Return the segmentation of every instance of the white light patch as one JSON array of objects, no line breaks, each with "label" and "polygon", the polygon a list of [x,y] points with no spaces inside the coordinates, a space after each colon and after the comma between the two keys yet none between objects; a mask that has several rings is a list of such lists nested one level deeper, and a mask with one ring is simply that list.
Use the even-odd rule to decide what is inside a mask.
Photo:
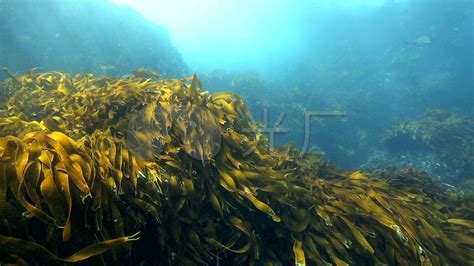
[{"label": "white light patch", "polygon": [[112,3],[119,5],[122,5],[129,4],[133,1],[129,0],[112,0]]},{"label": "white light patch", "polygon": [[166,28],[169,33],[173,43],[182,54],[184,59],[192,68],[215,67],[246,65],[267,60],[275,60],[285,54],[300,50],[304,24],[302,20],[304,11],[308,9],[355,8],[367,6],[379,6],[384,4],[386,0],[303,0],[299,1],[289,0],[112,0],[116,3],[128,4],[151,21]]}]

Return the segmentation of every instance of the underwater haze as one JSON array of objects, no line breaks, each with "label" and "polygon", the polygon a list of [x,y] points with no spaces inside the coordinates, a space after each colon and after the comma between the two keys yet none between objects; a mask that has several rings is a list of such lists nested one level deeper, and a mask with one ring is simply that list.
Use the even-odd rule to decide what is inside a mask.
[{"label": "underwater haze", "polygon": [[421,157],[416,162],[398,158],[390,158],[393,154],[385,152],[384,134],[391,127],[402,121],[419,118],[428,109],[441,109],[470,117],[474,114],[473,60],[473,1],[448,1],[425,0],[417,1],[165,1],[161,2],[138,0],[121,2],[134,8],[151,21],[168,29],[172,42],[181,52],[190,70],[197,73],[210,72],[205,84],[213,91],[231,87],[246,98],[254,114],[262,119],[263,109],[268,109],[276,120],[280,114],[286,113],[282,126],[290,130],[275,137],[275,141],[280,144],[291,142],[300,147],[304,144],[303,113],[321,110],[345,110],[349,116],[341,119],[324,119],[314,122],[311,129],[312,144],[326,153],[326,157],[339,165],[354,168],[376,164],[390,164],[402,160],[404,165],[413,163],[439,177],[460,169],[444,169],[443,158]]},{"label": "underwater haze", "polygon": [[[308,51],[307,34],[318,34],[320,41],[331,39],[333,34],[330,29],[346,22],[344,18],[351,14],[363,16],[376,11],[378,7],[384,4],[386,0],[353,0],[339,1],[327,0],[319,1],[307,0],[297,1],[283,0],[271,1],[267,0],[253,1],[248,0],[240,1],[225,0],[221,1],[216,0],[202,1],[190,0],[168,1],[132,0],[116,0],[115,3],[130,6],[137,10],[151,21],[168,29],[172,41],[181,52],[187,64],[193,69],[204,71],[212,70],[218,68],[233,70],[257,69],[262,72],[271,71],[275,64],[283,65],[287,61],[298,56],[302,56]],[[314,17],[319,17],[332,25],[331,28],[321,28],[321,23],[315,23]]]}]

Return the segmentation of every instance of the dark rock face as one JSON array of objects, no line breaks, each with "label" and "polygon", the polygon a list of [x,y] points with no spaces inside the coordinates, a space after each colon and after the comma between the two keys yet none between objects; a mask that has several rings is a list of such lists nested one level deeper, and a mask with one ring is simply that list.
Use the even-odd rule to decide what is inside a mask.
[{"label": "dark rock face", "polygon": [[80,72],[93,70],[96,74],[109,75],[122,75],[140,67],[146,67],[170,76],[181,76],[187,74],[187,69],[177,49],[171,44],[168,34],[165,29],[161,28],[147,20],[131,8],[126,6],[116,5],[107,0],[91,1],[31,0],[25,1],[3,0],[0,4],[0,66],[9,68],[16,72],[22,72],[32,67],[40,67],[45,69],[72,72]]}]

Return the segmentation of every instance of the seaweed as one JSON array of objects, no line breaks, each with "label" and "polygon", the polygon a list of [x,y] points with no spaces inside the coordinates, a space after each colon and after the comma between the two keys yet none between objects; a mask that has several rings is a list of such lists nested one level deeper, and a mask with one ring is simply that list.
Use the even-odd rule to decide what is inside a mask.
[{"label": "seaweed", "polygon": [[433,197],[431,193],[415,190],[410,185],[417,175],[409,173],[390,180],[394,173],[372,174],[340,170],[329,164],[320,162],[319,154],[301,155],[299,151],[290,146],[271,148],[268,140],[249,119],[249,113],[243,100],[233,93],[221,92],[211,94],[202,90],[203,85],[196,76],[185,79],[153,79],[132,75],[118,79],[82,74],[73,77],[57,72],[36,73],[32,71],[3,82],[1,89],[11,91],[0,116],[1,133],[0,148],[0,262],[11,263],[61,263],[66,262],[174,265],[219,264],[277,265],[334,264],[415,264],[422,265],[469,264],[474,261],[473,224],[473,198],[441,191],[439,196]]},{"label": "seaweed", "polygon": [[385,134],[384,141],[391,150],[399,150],[403,146],[405,151],[413,151],[417,149],[423,149],[433,151],[445,160],[450,167],[459,171],[459,175],[461,179],[469,179],[474,171],[474,121],[470,118],[458,115],[439,109],[428,109],[420,120],[415,121],[403,122],[390,128]]}]

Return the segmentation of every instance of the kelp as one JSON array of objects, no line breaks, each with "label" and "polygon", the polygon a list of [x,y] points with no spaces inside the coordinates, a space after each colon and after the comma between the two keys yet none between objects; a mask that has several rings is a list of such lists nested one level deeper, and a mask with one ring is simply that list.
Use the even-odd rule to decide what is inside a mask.
[{"label": "kelp", "polygon": [[428,109],[419,120],[403,122],[390,128],[385,134],[384,141],[391,150],[399,150],[404,147],[406,151],[413,151],[417,149],[428,149],[444,159],[450,167],[457,170],[461,178],[469,179],[474,171],[474,119],[466,117],[438,109]]},{"label": "kelp", "polygon": [[215,264],[283,265],[368,264],[466,265],[474,262],[473,223],[473,199],[436,190],[439,196],[410,187],[411,175],[377,174],[343,171],[321,162],[318,154],[302,155],[290,145],[272,149],[268,140],[249,119],[249,113],[240,97],[232,93],[222,92],[211,94],[202,90],[202,84],[196,76],[185,79],[148,79],[142,70],[120,79],[82,74],[73,77],[59,72],[36,73],[31,71],[23,75],[11,77],[1,85],[10,92],[0,117],[3,135],[0,139],[0,262],[19,263],[58,263],[67,262],[176,265]]}]

